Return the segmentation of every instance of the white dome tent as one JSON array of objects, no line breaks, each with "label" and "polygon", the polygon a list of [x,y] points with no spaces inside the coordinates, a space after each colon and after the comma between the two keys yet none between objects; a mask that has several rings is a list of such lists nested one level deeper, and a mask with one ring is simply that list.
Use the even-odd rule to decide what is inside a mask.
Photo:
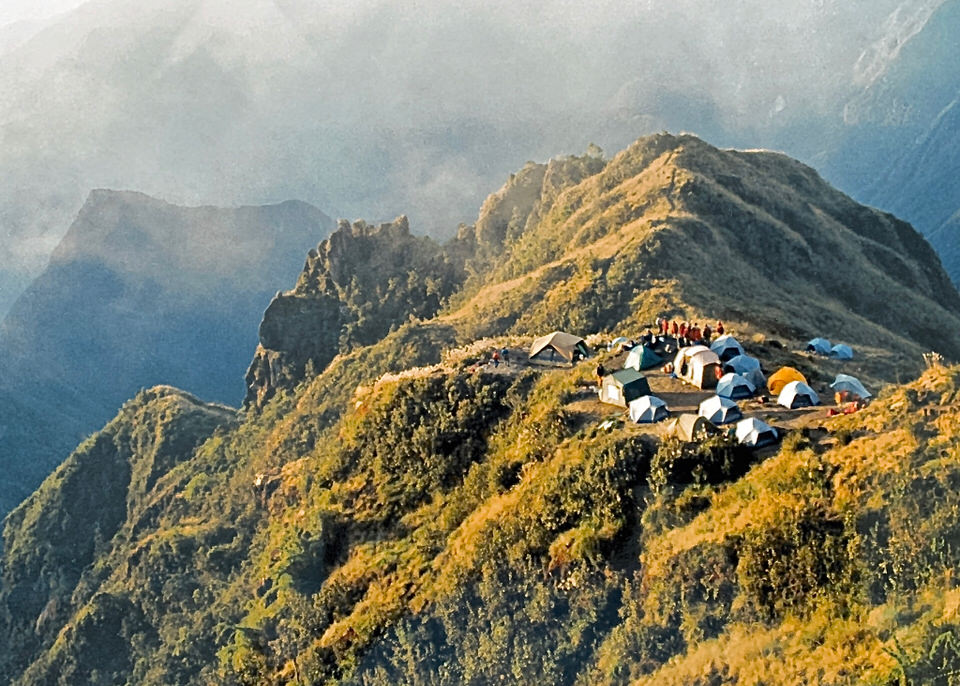
[{"label": "white dome tent", "polygon": [[742,418],[742,414],[737,404],[732,400],[718,396],[712,396],[701,403],[699,407],[699,415],[713,423],[718,425],[733,422]]}]

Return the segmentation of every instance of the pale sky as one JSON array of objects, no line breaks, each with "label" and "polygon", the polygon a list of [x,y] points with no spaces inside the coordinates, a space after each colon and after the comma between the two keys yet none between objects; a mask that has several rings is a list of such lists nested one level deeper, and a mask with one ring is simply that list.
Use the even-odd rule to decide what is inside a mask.
[{"label": "pale sky", "polygon": [[82,4],[87,0],[0,0],[0,26],[24,20],[41,20],[69,10]]}]

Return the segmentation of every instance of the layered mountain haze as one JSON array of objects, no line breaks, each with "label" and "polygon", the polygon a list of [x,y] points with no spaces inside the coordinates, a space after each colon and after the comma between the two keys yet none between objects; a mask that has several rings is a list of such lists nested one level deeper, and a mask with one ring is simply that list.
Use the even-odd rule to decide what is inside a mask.
[{"label": "layered mountain haze", "polygon": [[960,21],[960,3],[955,0],[920,2],[891,16],[888,39],[863,55],[857,68],[859,91],[848,100],[843,109],[845,126],[835,151],[826,162],[827,173],[858,199],[883,208],[913,223],[937,248],[949,251],[943,255],[945,266],[955,282],[960,281],[960,265],[950,247],[958,237],[948,220],[960,210],[960,191],[955,181],[960,171],[960,153],[955,142],[960,131],[960,75],[955,68],[940,66],[960,63],[960,48],[955,38]]},{"label": "layered mountain haze", "polygon": [[34,489],[86,434],[103,425],[118,405],[140,389],[160,383],[175,384],[203,398],[238,405],[243,397],[242,373],[256,344],[256,325],[272,295],[302,267],[301,255],[329,233],[333,222],[316,208],[301,202],[242,208],[180,207],[137,193],[101,190],[93,191],[45,270],[22,295],[0,325],[0,461],[4,469],[0,511],[7,512]]},{"label": "layered mountain haze", "polygon": [[[562,684],[735,683],[762,673],[768,683],[928,682],[960,666],[960,627],[955,618],[956,491],[960,371],[938,365],[907,386],[890,386],[864,413],[827,420],[817,409],[777,447],[754,454],[722,438],[691,446],[632,425],[595,400],[593,359],[568,368],[537,367],[521,359],[532,336],[560,327],[579,334],[636,335],[659,314],[701,322],[721,316],[755,355],[802,368],[819,387],[834,369],[854,370],[873,385],[920,371],[923,351],[959,358],[960,299],[929,245],[905,222],[853,202],[805,166],[776,152],[719,150],[690,135],[645,137],[606,162],[596,152],[525,166],[485,202],[477,221],[445,244],[414,235],[405,217],[380,225],[344,222],[309,255],[294,288],[276,296],[265,312],[248,381],[247,408],[238,415],[163,386],[139,394],[100,432],[90,438],[6,521],[0,573],[0,676],[11,684],[552,683]],[[854,344],[858,358],[846,367],[799,351],[817,333]],[[483,359],[503,345],[521,358],[495,367]],[[102,495],[101,507],[83,507],[90,489]]]},{"label": "layered mountain haze", "polygon": [[[305,0],[171,0],[161,4],[118,0],[87,2],[0,47],[0,144],[4,182],[0,192],[0,314],[43,266],[90,187],[136,188],[181,204],[263,204],[295,196],[342,216],[385,220],[405,212],[423,232],[444,237],[478,205],[490,188],[528,159],[584,149],[590,141],[618,150],[643,131],[690,130],[727,145],[765,145],[823,165],[844,190],[859,191],[858,179],[875,172],[873,150],[889,150],[875,129],[864,141],[865,154],[851,145],[839,160],[828,154],[851,133],[842,121],[842,107],[864,89],[863,74],[890,74],[909,47],[925,42],[933,1],[879,0],[870,3],[739,0],[708,8],[693,0],[625,4],[606,0],[583,8],[558,0],[533,8],[507,2],[425,3],[415,14],[384,0],[316,3]],[[841,175],[847,161],[857,169]]]}]

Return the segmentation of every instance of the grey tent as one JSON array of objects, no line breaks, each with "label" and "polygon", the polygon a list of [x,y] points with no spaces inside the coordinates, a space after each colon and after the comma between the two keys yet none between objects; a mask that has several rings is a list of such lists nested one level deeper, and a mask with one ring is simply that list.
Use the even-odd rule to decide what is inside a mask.
[{"label": "grey tent", "polygon": [[645,376],[632,368],[618,370],[602,378],[600,390],[600,401],[626,408],[630,402],[642,396],[651,394],[650,388]]},{"label": "grey tent", "polygon": [[673,421],[670,426],[670,433],[684,441],[691,442],[699,441],[719,433],[719,429],[704,417],[692,414],[682,414]]},{"label": "grey tent", "polygon": [[778,434],[776,430],[764,422],[756,418],[751,417],[741,420],[736,426],[735,432],[738,442],[742,445],[753,447],[760,447],[777,442]]},{"label": "grey tent", "polygon": [[737,404],[732,400],[728,398],[715,395],[701,402],[699,409],[699,415],[706,418],[715,424],[723,424],[737,421],[742,418],[742,413]]},{"label": "grey tent", "polygon": [[872,395],[857,378],[844,374],[838,374],[834,382],[830,384],[830,388],[839,393],[846,393],[851,396],[863,399],[869,398]]},{"label": "grey tent", "polygon": [[568,333],[556,331],[534,341],[530,348],[529,359],[538,361],[559,362],[564,361],[570,363],[588,356],[589,351],[583,338]]},{"label": "grey tent", "polygon": [[663,400],[655,396],[646,395],[629,402],[629,413],[631,420],[637,423],[655,423],[669,417],[669,411]]}]

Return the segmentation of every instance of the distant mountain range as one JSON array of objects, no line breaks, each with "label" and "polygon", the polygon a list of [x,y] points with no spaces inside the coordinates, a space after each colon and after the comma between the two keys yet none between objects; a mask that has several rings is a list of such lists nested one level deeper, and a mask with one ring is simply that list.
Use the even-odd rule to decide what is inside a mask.
[{"label": "distant mountain range", "polygon": [[[872,53],[866,53],[858,67],[860,91],[846,103],[843,112],[844,124],[836,150],[827,156],[826,173],[858,199],[889,211],[914,224],[937,248],[954,282],[960,284],[960,263],[955,246],[960,240],[954,217],[960,210],[960,157],[960,84],[960,42],[956,38],[960,22],[960,1],[948,0],[944,2],[916,3],[919,20],[894,32]],[[887,58],[870,61],[868,57],[885,49]]]},{"label": "distant mountain range", "polygon": [[[339,216],[387,219],[406,213],[422,232],[449,237],[499,179],[528,160],[584,150],[590,141],[617,150],[639,135],[663,129],[695,131],[721,145],[781,149],[822,169],[827,178],[858,198],[897,211],[908,206],[885,194],[868,194],[864,176],[877,176],[932,120],[934,103],[957,94],[949,83],[953,0],[879,0],[867,4],[830,0],[797,7],[796,2],[743,0],[704,10],[700,3],[594,3],[588,13],[560,0],[548,0],[537,13],[518,5],[478,2],[426,5],[415,14],[386,1],[320,4],[303,0],[170,0],[160,3],[99,0],[42,23],[10,30],[0,64],[0,232],[0,314],[42,268],[91,187],[133,188],[183,204],[260,204],[297,196]],[[862,101],[858,122],[890,109],[872,94],[896,91],[913,83],[924,96],[923,115],[907,137],[892,136],[890,126],[857,128],[843,121],[843,104]],[[931,181],[941,167],[928,165],[922,176]],[[904,213],[929,233],[924,216]],[[854,135],[841,158],[830,154]]]},{"label": "distant mountain range", "polygon": [[0,512],[6,512],[27,495],[81,438],[113,415],[116,407],[142,387],[171,382],[205,399],[237,406],[244,397],[242,374],[256,345],[256,325],[275,291],[302,267],[302,254],[330,233],[332,222],[322,211],[302,202],[242,208],[180,207],[137,193],[100,190],[92,192],[44,271],[18,300],[0,325],[0,462],[4,475],[0,482]]}]

